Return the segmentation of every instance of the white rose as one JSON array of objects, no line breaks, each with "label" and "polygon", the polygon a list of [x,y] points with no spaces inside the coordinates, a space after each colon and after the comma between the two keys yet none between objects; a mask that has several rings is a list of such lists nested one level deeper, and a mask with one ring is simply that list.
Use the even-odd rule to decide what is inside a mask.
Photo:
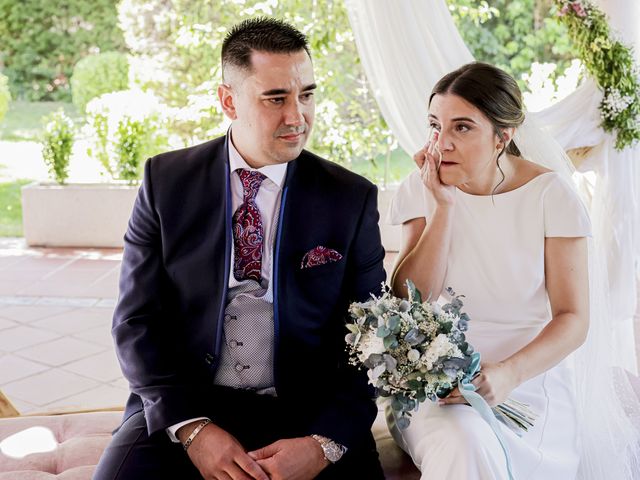
[{"label": "white rose", "polygon": [[410,349],[407,355],[409,361],[413,363],[416,363],[420,358],[420,353],[419,351],[415,349]]},{"label": "white rose", "polygon": [[383,338],[377,336],[372,334],[366,334],[368,335],[363,335],[358,345],[361,352],[359,356],[360,361],[363,362],[367,360],[371,354],[381,354],[385,352],[384,342]]}]

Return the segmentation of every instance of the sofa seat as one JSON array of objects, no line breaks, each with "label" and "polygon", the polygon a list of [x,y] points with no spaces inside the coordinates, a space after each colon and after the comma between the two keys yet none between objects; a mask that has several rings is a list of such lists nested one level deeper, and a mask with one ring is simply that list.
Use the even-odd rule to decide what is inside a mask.
[{"label": "sofa seat", "polygon": [[[13,435],[34,427],[45,427],[50,433],[39,428],[38,435],[50,438],[51,447],[56,447],[50,451],[30,454],[22,458],[13,458],[4,453],[5,442],[0,457],[0,480],[89,480],[104,449],[110,440],[112,431],[119,425],[123,413],[119,411],[98,412],[56,415],[48,416],[27,416],[0,419],[0,442]],[[380,412],[373,427],[373,431],[387,479],[418,480],[419,476],[409,457],[396,446],[386,426],[383,413]]]}]

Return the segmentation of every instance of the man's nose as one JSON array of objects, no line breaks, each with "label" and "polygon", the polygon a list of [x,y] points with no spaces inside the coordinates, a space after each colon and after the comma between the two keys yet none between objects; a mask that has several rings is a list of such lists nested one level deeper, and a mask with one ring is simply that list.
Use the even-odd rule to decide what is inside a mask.
[{"label": "man's nose", "polygon": [[303,105],[296,99],[289,103],[286,108],[284,114],[284,124],[294,126],[304,125],[305,121],[303,113]]}]

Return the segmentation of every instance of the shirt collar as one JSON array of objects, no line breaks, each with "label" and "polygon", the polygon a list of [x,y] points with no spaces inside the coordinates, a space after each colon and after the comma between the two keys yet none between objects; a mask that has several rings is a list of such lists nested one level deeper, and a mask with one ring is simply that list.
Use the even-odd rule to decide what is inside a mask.
[{"label": "shirt collar", "polygon": [[250,167],[237,150],[233,144],[231,133],[229,131],[229,153],[230,171],[233,172],[239,169],[244,169],[254,171],[258,171],[264,175],[280,188],[282,187],[287,169],[288,163],[264,166],[258,169]]}]

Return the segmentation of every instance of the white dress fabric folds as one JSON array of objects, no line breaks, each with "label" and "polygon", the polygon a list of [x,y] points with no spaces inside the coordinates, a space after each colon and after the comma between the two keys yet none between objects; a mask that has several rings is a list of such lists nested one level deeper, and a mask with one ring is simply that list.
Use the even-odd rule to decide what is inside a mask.
[{"label": "white dress fabric folds", "polygon": [[[466,337],[484,361],[495,362],[505,359],[529,343],[552,318],[545,286],[544,249],[546,237],[587,237],[591,235],[591,227],[587,211],[575,192],[557,172],[546,172],[513,191],[491,196],[474,196],[457,189],[452,236],[444,285],[464,296],[464,309],[471,319]],[[409,428],[405,430],[392,429],[395,439],[412,457],[423,473],[423,478],[433,480],[481,480],[508,479],[504,454],[492,430],[476,411],[467,405],[441,406],[427,402],[413,415]],[[570,358],[554,368],[522,384],[510,396],[531,406],[539,415],[534,427],[520,437],[501,424],[511,460],[514,477],[519,480],[570,480],[577,476],[579,457],[574,381]],[[433,206],[416,170],[404,181],[391,205],[389,215],[392,224],[401,224],[413,218],[424,217],[428,219]]]}]

